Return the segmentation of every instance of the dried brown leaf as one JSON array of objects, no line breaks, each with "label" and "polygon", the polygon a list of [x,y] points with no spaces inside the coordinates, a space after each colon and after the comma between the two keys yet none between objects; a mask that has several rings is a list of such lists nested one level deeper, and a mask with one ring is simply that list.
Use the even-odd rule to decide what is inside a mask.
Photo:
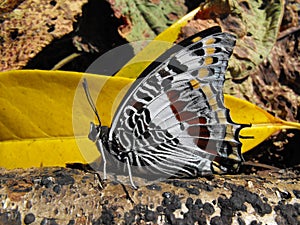
[{"label": "dried brown leaf", "polygon": [[1,53],[0,71],[3,71],[13,69],[19,69],[26,65],[28,61],[32,58],[46,46],[55,38],[59,38],[73,30],[73,23],[76,21],[75,16],[81,13],[81,8],[83,4],[87,2],[87,0],[76,0],[67,2],[62,0],[55,0],[51,1],[41,0],[26,0],[22,3],[10,13],[5,14],[1,17],[3,21],[0,25],[0,55]]}]

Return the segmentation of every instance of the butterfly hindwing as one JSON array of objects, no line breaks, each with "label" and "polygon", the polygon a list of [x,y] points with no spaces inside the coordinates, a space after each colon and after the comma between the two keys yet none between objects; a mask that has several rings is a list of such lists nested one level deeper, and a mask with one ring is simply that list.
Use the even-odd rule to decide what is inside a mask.
[{"label": "butterfly hindwing", "polygon": [[228,109],[225,109],[222,90],[228,61],[235,43],[235,37],[227,33],[220,33],[218,28],[212,28],[184,41],[181,50],[176,45],[176,50],[171,50],[161,58],[166,57],[163,61],[150,66],[151,70],[146,68],[147,74],[143,73],[133,85],[119,107],[113,121],[110,132],[110,139],[116,138],[124,152],[128,152],[128,158],[131,166],[146,166],[151,172],[178,176],[195,176],[208,173],[221,171],[225,172],[229,170],[226,165],[218,164],[225,158],[230,158],[237,162],[241,161],[240,144],[237,138],[240,126],[231,121]]}]

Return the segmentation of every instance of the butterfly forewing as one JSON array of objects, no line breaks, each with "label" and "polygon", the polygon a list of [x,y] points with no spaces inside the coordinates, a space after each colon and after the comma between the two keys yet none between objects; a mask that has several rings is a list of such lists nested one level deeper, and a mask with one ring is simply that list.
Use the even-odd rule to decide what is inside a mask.
[{"label": "butterfly forewing", "polygon": [[[224,172],[233,171],[234,164],[241,161],[240,144],[237,137],[240,126],[231,121],[228,110],[224,105],[222,88],[228,61],[235,43],[235,37],[227,33],[220,33],[218,29],[214,28],[203,33],[199,33],[183,43],[184,47],[179,49],[177,45],[176,52],[168,51],[173,54],[165,55],[165,60],[155,65],[148,74],[142,74],[129,91],[119,107],[113,120],[109,136],[111,141],[116,140],[127,155],[130,165],[140,167],[155,173],[181,177],[196,176],[214,172]],[[193,39],[201,39],[196,42],[192,42]],[[228,163],[231,159],[234,163]]]}]

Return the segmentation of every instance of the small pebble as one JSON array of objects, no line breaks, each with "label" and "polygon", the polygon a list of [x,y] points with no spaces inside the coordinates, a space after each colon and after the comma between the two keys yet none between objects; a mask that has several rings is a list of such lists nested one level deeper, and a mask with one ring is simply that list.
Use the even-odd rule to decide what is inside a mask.
[{"label": "small pebble", "polygon": [[53,187],[53,191],[58,194],[60,194],[61,190],[61,186],[60,185],[56,185]]},{"label": "small pebble", "polygon": [[35,215],[32,213],[30,213],[26,215],[24,219],[24,223],[26,224],[30,224],[34,222],[35,220]]}]

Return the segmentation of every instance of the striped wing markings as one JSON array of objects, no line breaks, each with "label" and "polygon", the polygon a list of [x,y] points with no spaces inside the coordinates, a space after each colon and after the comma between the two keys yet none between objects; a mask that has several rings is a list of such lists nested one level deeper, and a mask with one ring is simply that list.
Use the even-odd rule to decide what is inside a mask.
[{"label": "striped wing markings", "polygon": [[[205,124],[199,124],[204,127],[204,131],[200,131],[200,136],[199,133],[197,133],[199,129],[194,130],[197,132],[193,135],[190,131],[189,133],[185,133],[185,136],[183,136],[184,131],[180,130],[177,130],[178,134],[176,136],[176,130],[175,132],[171,132],[173,126],[164,127],[159,129],[164,130],[168,130],[170,131],[168,132],[173,134],[173,138],[176,138],[180,136],[181,143],[180,144],[185,146],[185,148],[188,148],[187,151],[184,151],[181,146],[181,151],[178,151],[178,149],[175,149],[173,153],[177,155],[183,154],[182,157],[186,158],[190,155],[191,160],[192,158],[197,159],[193,153],[193,152],[201,150],[196,147],[196,145],[192,145],[188,142],[184,141],[182,141],[182,137],[191,139],[193,141],[197,137],[201,136],[208,141],[209,137],[206,133],[207,131],[205,130],[207,125]],[[158,142],[157,138],[158,136],[156,135],[156,139],[152,141],[148,141],[148,145],[147,145],[147,141],[140,140],[138,141],[141,141],[141,145],[135,147],[140,147],[144,148],[147,147],[145,146],[150,147],[149,145],[154,146],[155,146],[155,143],[163,143],[167,140],[164,135]],[[195,124],[196,124],[195,118],[198,122],[199,115],[195,114],[195,112],[192,113],[189,113],[191,115],[192,114],[192,118],[186,118],[185,122],[189,123],[190,120],[190,125]],[[173,115],[167,119],[166,120],[166,124],[176,124],[173,127],[178,126],[176,127],[180,127],[179,122],[175,120],[174,115],[170,112],[168,113]],[[207,148],[201,156],[204,158],[207,157]],[[156,134],[157,134],[157,130],[159,126],[154,127],[155,130],[153,134]],[[205,146],[202,146],[202,149],[206,149],[205,148],[207,144],[208,143],[204,142]],[[166,109],[170,109],[170,103],[168,103]],[[154,122],[151,124],[155,124],[156,122],[154,118],[150,119]],[[143,132],[138,138],[144,137]],[[205,120],[206,115],[200,119]],[[216,155],[215,151],[210,154]],[[170,121],[172,122],[168,122],[168,119],[172,120]],[[147,131],[149,132],[150,128]],[[150,124],[147,126],[151,126]],[[162,134],[164,134],[163,131]],[[183,112],[178,112],[181,113]],[[215,125],[217,124],[212,124]]]},{"label": "striped wing markings", "polygon": [[[205,94],[203,94],[203,97],[204,101],[207,101],[206,97],[207,97],[210,104],[210,107],[212,107],[212,110],[222,112],[223,109],[221,110],[218,108],[223,106],[222,105],[220,106],[216,100],[215,94],[216,95],[218,94],[218,90],[214,89],[210,83],[209,86],[211,87],[205,86],[201,86],[202,89],[206,89]],[[183,88],[182,92],[183,91],[185,91],[189,94],[191,94],[187,92],[189,88],[186,83],[187,80],[190,80],[190,82],[195,81],[193,77],[183,77],[183,79],[175,81],[174,80],[170,86],[169,84],[170,88],[172,86],[174,87],[171,89],[164,87],[165,90],[169,90],[168,89],[174,92],[180,92],[177,90],[181,85]],[[185,72],[187,73],[179,74],[172,74],[173,77],[188,74],[189,76],[189,72]],[[152,114],[151,120],[154,121],[155,119],[155,115]],[[160,95],[164,94],[164,90],[162,88],[159,95]],[[183,86],[182,84],[176,85],[176,82],[180,84],[183,80],[185,83]],[[167,108],[169,107],[168,100],[166,105],[165,108]],[[188,122],[189,119],[190,120],[194,119],[195,118],[190,118],[184,121]],[[224,119],[222,120],[226,119],[224,115],[222,116],[221,114],[222,117],[219,117],[222,119],[223,116]],[[200,99],[199,96],[194,96],[199,100]],[[146,90],[142,88],[141,88],[140,87],[140,91]],[[151,104],[151,101],[146,103],[149,105]],[[215,90],[214,91],[214,93],[212,93],[211,89]],[[212,49],[212,47],[207,47],[208,49]],[[158,114],[161,114],[161,111],[158,111]],[[150,94],[147,96],[150,96],[151,93],[147,93],[145,94]],[[152,87],[154,86],[148,85],[148,87]],[[135,129],[139,129],[137,125]],[[151,110],[151,112],[156,112],[153,110]],[[193,101],[195,99],[189,99]],[[200,84],[198,82],[198,87]],[[222,95],[222,92],[219,94]],[[141,99],[141,97],[139,98],[136,99]],[[188,109],[191,110],[191,107]],[[171,119],[173,116],[170,117],[170,118]],[[160,96],[158,96],[159,99]],[[194,116],[197,117],[197,116],[198,115]],[[152,101],[153,103],[153,98]]]},{"label": "striped wing markings", "polygon": [[[178,87],[182,84],[179,84],[179,86],[176,86],[176,81],[177,83],[183,81],[187,82],[186,81],[186,80],[190,80],[192,78],[184,78],[181,80],[175,81],[172,83],[172,87],[173,85],[176,89]],[[143,97],[135,97],[141,102],[144,104],[150,104],[151,102],[152,101],[147,102],[149,101],[144,101]],[[162,89],[158,92],[160,92],[159,95],[160,95],[164,94],[164,90]],[[141,92],[146,90],[142,88],[141,88],[138,90]],[[148,95],[148,96],[152,95],[150,94],[152,93],[145,93],[150,95]],[[147,86],[151,88],[153,86],[149,86],[149,85]],[[143,96],[145,97],[144,98],[147,98],[147,96]],[[149,83],[152,81],[149,79],[151,81],[147,82]],[[216,110],[217,110],[217,108],[213,109]],[[177,75],[179,76],[182,74]],[[184,73],[187,74],[189,73]],[[167,89],[169,88],[164,88]],[[156,96],[159,97],[161,96]],[[175,73],[174,75],[176,75]],[[185,86],[184,88],[186,88]],[[210,97],[209,95],[208,97]],[[142,102],[143,100],[144,102]],[[213,105],[212,103],[211,105]],[[153,102],[153,99],[152,100]]]},{"label": "striped wing markings", "polygon": [[[141,91],[144,89],[142,88],[138,89]],[[135,123],[138,125],[135,127],[140,127],[138,126],[139,124],[139,123]],[[138,98],[140,100],[144,100],[142,98]],[[152,116],[151,120],[155,119],[153,117]],[[139,121],[145,121],[143,119]],[[215,106],[217,104],[215,103],[214,103]],[[215,99],[213,98],[212,98],[213,100]],[[208,136],[207,136],[208,138],[210,137]],[[148,105],[150,105],[149,103]],[[156,97],[156,99],[157,99],[157,98]],[[145,102],[144,101],[144,103],[145,103]],[[154,110],[153,109],[153,111],[154,111]],[[151,112],[152,112],[152,111],[151,110]],[[160,112],[161,112],[161,111],[160,110]],[[197,116],[197,115],[196,114],[196,116]],[[174,123],[173,122],[173,124],[174,124]],[[178,123],[177,122],[177,124],[178,124]],[[201,133],[201,132],[200,131],[200,133]],[[203,132],[202,131],[202,133],[203,133]],[[204,136],[205,136],[205,135],[204,134]],[[165,138],[165,137],[164,136],[164,138]],[[203,146],[203,148],[204,148],[204,147]],[[212,104],[212,105],[213,105],[213,104]]]},{"label": "striped wing markings", "polygon": [[[189,99],[191,103],[188,110],[192,110],[192,102],[193,104],[196,99],[199,104],[201,100],[205,103],[209,102],[210,104],[210,108],[214,108],[216,109],[212,109],[218,114],[218,117],[219,123],[227,122],[225,112],[224,113],[225,108],[219,105],[218,101],[216,101],[216,99],[215,95],[217,95],[217,92],[214,92],[210,89],[212,89],[209,84],[204,85],[200,84],[202,89],[204,93],[202,98],[198,96],[195,96],[191,99]],[[193,117],[190,117],[183,120],[187,122],[191,121],[192,125],[194,119],[198,118],[197,114]],[[166,102],[166,105],[163,107],[161,107],[163,112],[164,108],[169,108],[170,106],[169,102]],[[169,117],[165,118],[165,121],[174,117],[174,115],[170,115]],[[152,121],[154,121],[156,116],[160,114],[153,115],[152,113]],[[196,107],[195,106],[193,111],[197,110],[201,110],[201,108]],[[210,123],[206,123],[206,125],[215,125],[217,124]],[[190,87],[185,86],[184,89],[188,89]],[[174,89],[179,89],[176,85]],[[174,90],[170,89],[170,90],[175,92]],[[177,93],[180,91],[176,91]],[[193,105],[197,106],[196,104]],[[202,123],[198,124],[201,125]],[[181,90],[184,91],[186,90]]]},{"label": "striped wing markings", "polygon": [[[182,157],[186,160],[185,164],[196,161],[198,164],[206,158],[210,160],[213,158],[208,154],[217,155],[215,147],[211,146],[207,149],[209,142],[222,148],[223,136],[217,133],[218,129],[211,129],[212,125],[225,130],[227,126],[232,128],[227,129],[225,138],[233,142],[235,141],[231,130],[234,129],[227,121],[226,109],[223,104],[223,96],[222,89],[225,71],[233,43],[230,43],[229,50],[218,47],[213,42],[211,37],[193,45],[201,45],[194,51],[199,51],[196,55],[192,56],[190,50],[193,46],[186,50],[185,49],[176,54],[156,72],[150,74],[148,78],[143,80],[124,110],[130,109],[126,117],[120,118],[121,126],[118,130],[120,140],[122,145],[134,149],[139,148],[135,153],[143,156],[142,160],[148,164],[153,164],[153,162],[161,164],[159,168],[165,163],[170,164],[170,159],[177,163],[182,162]],[[188,101],[181,101],[179,105],[177,100],[188,99],[187,95],[195,95],[188,100],[203,99],[204,105],[207,115],[199,115],[199,108],[193,107]],[[163,112],[169,113],[169,117],[165,118],[165,124],[169,125],[162,128],[156,119],[163,114]],[[168,67],[173,59],[180,61],[179,66],[188,67],[185,71],[179,68],[180,74],[177,67]],[[178,130],[184,122],[190,125],[185,129]],[[208,42],[211,41],[211,46],[202,47],[204,41]],[[200,149],[204,150],[204,154],[194,153]],[[137,96],[143,91],[149,96]],[[166,67],[170,75],[158,74],[166,72]],[[216,137],[210,137],[213,130]],[[169,79],[170,77],[179,79],[175,81]],[[178,94],[180,87],[184,90]],[[200,64],[199,62],[199,55],[202,56]],[[220,143],[211,142],[214,139]],[[132,162],[138,158],[131,158]],[[202,166],[207,169],[207,164]],[[211,70],[212,66],[214,70],[212,74]],[[142,162],[136,162],[138,166]],[[159,159],[153,160],[156,156]],[[185,81],[183,86],[181,81]],[[208,118],[212,122],[207,122]],[[149,139],[151,135],[154,139]],[[180,59],[189,59],[185,61]],[[175,128],[174,132],[170,131]],[[157,86],[157,82],[161,87]],[[149,98],[152,94],[153,98]],[[164,102],[164,106],[160,105]],[[178,167],[182,168],[182,164]]]},{"label": "striped wing markings", "polygon": [[157,71],[165,66],[168,62],[169,57],[173,54],[177,52],[182,49],[182,47],[190,46],[191,44],[195,42],[196,39],[203,39],[208,35],[221,32],[221,28],[219,27],[213,27],[211,28],[203,31],[186,39],[178,44],[174,46],[163,54],[155,61],[146,68],[139,77],[132,85],[125,96],[124,97],[117,110],[112,121],[111,127],[111,131],[109,136],[109,140],[113,140],[113,135],[115,132],[120,126],[124,119],[123,116],[123,109],[125,106],[130,104],[130,100],[132,100],[132,96],[140,87],[141,83],[146,82],[150,79],[151,79],[151,75],[150,74],[154,75],[154,71]]}]

